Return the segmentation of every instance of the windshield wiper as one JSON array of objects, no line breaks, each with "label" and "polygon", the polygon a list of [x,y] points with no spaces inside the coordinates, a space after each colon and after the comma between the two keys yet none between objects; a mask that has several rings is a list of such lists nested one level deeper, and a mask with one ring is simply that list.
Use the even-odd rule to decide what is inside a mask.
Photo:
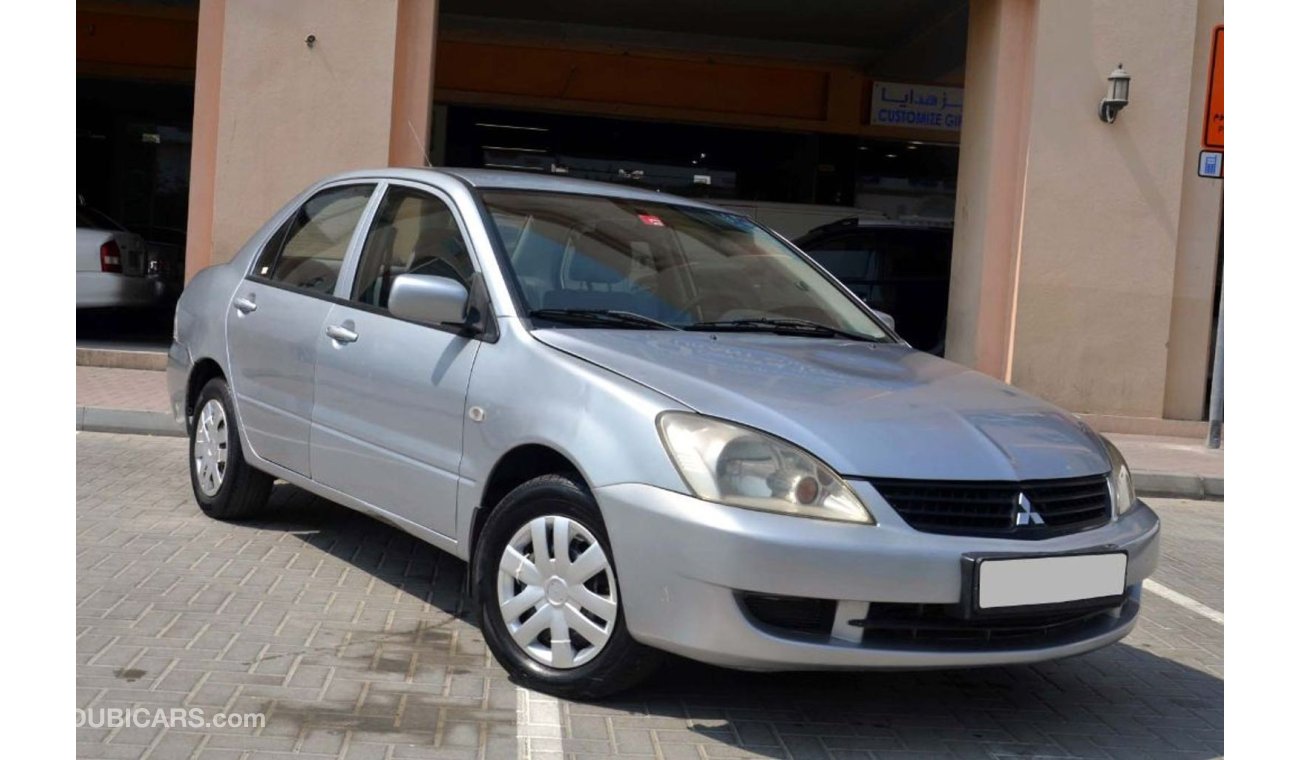
[{"label": "windshield wiper", "polygon": [[533,310],[527,313],[530,317],[548,320],[584,324],[598,324],[608,326],[619,326],[677,330],[683,328],[650,317],[632,312],[619,310],[585,309],[560,309],[550,308]]},{"label": "windshield wiper", "polygon": [[689,330],[746,330],[770,332],[779,334],[816,335],[840,337],[852,340],[881,343],[889,342],[886,338],[869,336],[819,323],[814,321],[796,318],[747,318],[742,319],[700,322],[687,326]]}]

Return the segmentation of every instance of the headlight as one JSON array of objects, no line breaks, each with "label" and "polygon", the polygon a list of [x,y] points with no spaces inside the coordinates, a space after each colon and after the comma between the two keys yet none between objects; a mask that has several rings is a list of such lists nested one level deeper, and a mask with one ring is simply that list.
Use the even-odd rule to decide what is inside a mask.
[{"label": "headlight", "polygon": [[873,524],[875,520],[847,484],[826,465],[795,446],[752,429],[689,413],[666,412],[657,419],[664,446],[686,483],[698,498],[737,507],[824,519]]},{"label": "headlight", "polygon": [[1114,512],[1116,516],[1124,514],[1132,508],[1136,502],[1131,473],[1122,454],[1109,440],[1102,437],[1112,466],[1110,481],[1114,502]]}]

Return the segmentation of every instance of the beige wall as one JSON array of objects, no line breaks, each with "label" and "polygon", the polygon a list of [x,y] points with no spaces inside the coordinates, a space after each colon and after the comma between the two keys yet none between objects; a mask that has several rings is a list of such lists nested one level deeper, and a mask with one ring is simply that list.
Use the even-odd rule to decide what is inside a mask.
[{"label": "beige wall", "polygon": [[[1197,0],[1163,0],[1159,2],[1039,0],[1034,20],[1034,40],[1019,59],[1008,55],[1004,29],[1024,22],[1024,9],[1009,0],[976,0],[972,5],[971,45],[968,49],[967,104],[987,93],[1005,110],[993,119],[966,119],[959,172],[957,238],[948,340],[950,355],[1075,411],[1157,418],[1165,413],[1170,334],[1177,334],[1186,353],[1175,371],[1186,374],[1199,358],[1202,382],[1206,347],[1181,328],[1170,330],[1175,304],[1175,270],[1181,256],[1198,275],[1204,254],[1196,242],[1217,230],[1217,190],[1183,195],[1195,172],[1188,120],[1200,120],[1199,106],[1192,114],[1196,41],[1200,11]],[[1133,77],[1131,103],[1114,124],[1103,124],[1095,114],[1110,71],[1121,61]],[[1032,65],[1032,77],[1021,93],[1028,121],[1002,97],[1018,85],[1016,61]],[[1201,306],[1212,291],[1201,277],[1188,276],[1183,286],[1189,300]],[[1006,279],[1011,281],[1009,301],[1001,299]],[[1023,153],[1015,157],[1006,146],[1018,144]]]},{"label": "beige wall", "polygon": [[[436,1],[424,0],[205,0],[201,13],[192,182],[193,186],[187,269],[190,275],[207,264],[227,261],[270,214],[307,185],[331,172],[401,163],[420,163],[421,151],[409,133],[427,134]],[[306,46],[307,35],[315,35],[314,48]]]}]

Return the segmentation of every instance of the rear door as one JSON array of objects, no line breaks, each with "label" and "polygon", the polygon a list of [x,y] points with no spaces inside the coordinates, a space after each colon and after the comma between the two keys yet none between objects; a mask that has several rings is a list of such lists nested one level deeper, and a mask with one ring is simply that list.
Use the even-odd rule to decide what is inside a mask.
[{"label": "rear door", "polygon": [[226,314],[232,385],[241,424],[250,447],[258,457],[309,477],[309,438],[317,344],[355,234],[376,184],[340,184],[322,189],[306,201],[269,240],[238,290]]},{"label": "rear door", "polygon": [[395,318],[386,307],[393,279],[406,272],[450,277],[467,286],[476,269],[460,219],[447,199],[427,187],[390,182],[370,224],[347,298],[333,305],[317,333],[315,395],[311,441],[311,468],[316,481],[448,538],[456,536],[456,502],[467,389],[474,360],[483,342],[452,329],[418,324]]}]

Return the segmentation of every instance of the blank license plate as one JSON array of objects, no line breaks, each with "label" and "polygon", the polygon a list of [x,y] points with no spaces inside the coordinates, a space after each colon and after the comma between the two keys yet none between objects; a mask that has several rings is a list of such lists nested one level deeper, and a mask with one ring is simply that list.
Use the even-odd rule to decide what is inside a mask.
[{"label": "blank license plate", "polygon": [[978,608],[988,609],[1060,603],[1122,595],[1125,587],[1127,556],[1122,553],[985,560],[979,563]]}]

